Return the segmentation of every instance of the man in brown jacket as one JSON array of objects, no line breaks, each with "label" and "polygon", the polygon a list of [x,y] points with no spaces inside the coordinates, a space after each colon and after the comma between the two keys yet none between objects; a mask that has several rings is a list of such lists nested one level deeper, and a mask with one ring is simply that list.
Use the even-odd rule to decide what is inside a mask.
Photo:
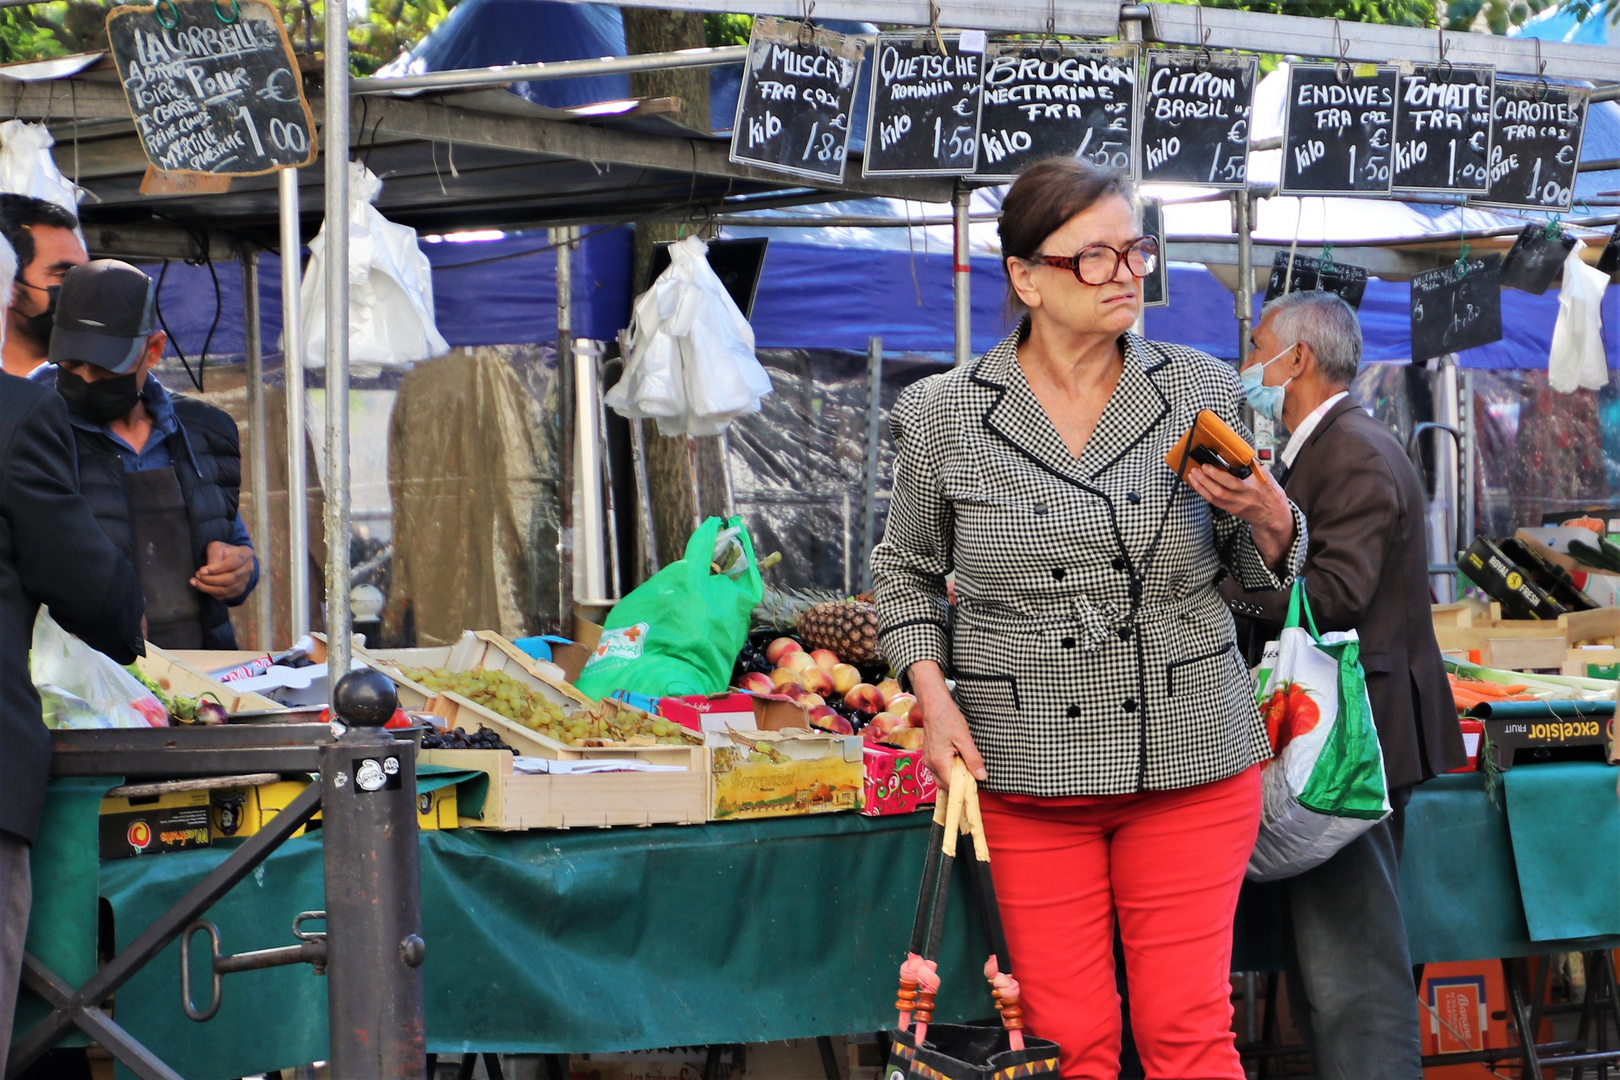
[{"label": "man in brown jacket", "polygon": [[[1348,395],[1361,355],[1361,332],[1354,312],[1334,293],[1290,293],[1267,304],[1252,335],[1253,357],[1242,373],[1249,402],[1290,431],[1275,474],[1308,522],[1309,544],[1303,579],[1319,631],[1358,631],[1372,712],[1379,734],[1393,814],[1318,867],[1284,882],[1290,990],[1298,1020],[1324,1080],[1422,1080],[1418,1011],[1400,902],[1399,873],[1404,809],[1415,785],[1466,762],[1454,705],[1431,621],[1424,485],[1394,435]],[[1229,580],[1221,589],[1235,615],[1252,620],[1258,637],[1275,637],[1287,613],[1287,592],[1246,592]]]}]

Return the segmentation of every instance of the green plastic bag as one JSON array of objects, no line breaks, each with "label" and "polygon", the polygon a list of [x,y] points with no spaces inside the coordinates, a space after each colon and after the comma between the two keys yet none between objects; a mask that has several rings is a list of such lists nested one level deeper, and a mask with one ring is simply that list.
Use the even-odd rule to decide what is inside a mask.
[{"label": "green plastic bag", "polygon": [[[763,585],[748,532],[737,517],[726,521],[716,517],[707,519],[692,535],[682,560],[665,567],[617,603],[606,620],[600,643],[575,684],[578,690],[596,699],[624,690],[656,697],[719,693],[727,690],[736,660],[747,638],[752,613],[763,597]],[[735,530],[743,554],[726,572],[714,573],[711,568],[723,530]]]},{"label": "green plastic bag", "polygon": [[1262,882],[1292,876],[1319,865],[1390,812],[1382,756],[1359,658],[1359,640],[1355,632],[1318,634],[1301,579],[1295,580],[1287,617],[1279,640],[1269,643],[1257,676],[1260,703],[1275,757],[1265,765],[1262,777],[1262,820],[1247,877]]}]

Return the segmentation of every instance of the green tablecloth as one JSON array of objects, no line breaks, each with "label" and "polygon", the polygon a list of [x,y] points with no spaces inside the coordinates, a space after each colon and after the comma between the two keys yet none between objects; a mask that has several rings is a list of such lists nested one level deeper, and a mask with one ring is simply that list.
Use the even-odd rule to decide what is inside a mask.
[{"label": "green tablecloth", "polygon": [[[458,830],[421,836],[429,1047],[435,1051],[580,1052],[713,1042],[743,1042],[879,1029],[892,1022],[895,969],[904,951],[925,846],[927,815],[872,819],[844,814],[705,826],[503,834]],[[1535,859],[1516,866],[1508,813],[1487,797],[1483,776],[1445,776],[1419,789],[1409,806],[1403,891],[1414,961],[1462,960],[1556,951],[1558,944],[1532,936],[1522,896],[1534,891],[1571,898],[1566,909],[1610,920],[1620,907],[1612,875],[1602,880],[1577,859]],[[115,1017],[191,1080],[233,1077],[325,1057],[325,984],[304,967],[227,976],[221,1014],[206,1026],[185,1020],[178,999],[177,947],[172,947],[118,994]],[[288,944],[293,915],[322,905],[319,839],[291,841],[211,911],[231,952]],[[113,909],[118,941],[125,944],[222,857],[219,849],[102,864],[101,892]],[[1551,813],[1599,822],[1615,812],[1614,769],[1585,764],[1520,768],[1567,770],[1527,784],[1515,779],[1507,798],[1516,822]],[[941,1014],[955,1018],[986,1013],[971,899],[953,895]],[[1247,889],[1237,925],[1235,968],[1261,970],[1281,961],[1274,892]]]}]

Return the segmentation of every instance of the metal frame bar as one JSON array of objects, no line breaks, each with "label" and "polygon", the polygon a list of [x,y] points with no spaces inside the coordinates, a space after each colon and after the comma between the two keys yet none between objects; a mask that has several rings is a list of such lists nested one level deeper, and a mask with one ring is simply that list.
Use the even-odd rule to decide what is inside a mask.
[{"label": "metal frame bar", "polygon": [[325,11],[325,88],[323,142],[325,197],[325,349],[326,479],[325,490],[326,600],[323,624],[327,633],[329,671],[346,674],[350,665],[352,620],[350,551],[351,521],[349,407],[349,252],[348,213],[350,125],[354,102],[349,93],[348,16],[346,3],[327,3]]},{"label": "metal frame bar", "polygon": [[309,632],[309,562],[307,488],[307,432],[301,304],[302,248],[298,169],[283,169],[278,176],[278,195],[282,296],[282,339],[287,439],[288,554],[289,642],[295,642]]},{"label": "metal frame bar", "polygon": [[529,82],[607,74],[717,66],[744,62],[749,46],[732,46],[720,48],[703,48],[595,59],[507,65],[480,69],[458,69],[395,77],[364,77],[351,80],[351,94],[393,93],[431,89],[442,90],[507,85],[517,82]]},{"label": "metal frame bar", "polygon": [[268,561],[273,544],[270,520],[268,428],[266,418],[261,319],[259,301],[259,257],[257,251],[243,251],[240,256],[242,277],[246,395],[250,439],[247,449],[249,479],[252,486],[251,509],[255,527],[255,548],[265,556],[259,560],[261,571],[254,601],[254,622],[258,649],[271,651],[274,618],[272,582]]},{"label": "metal frame bar", "polygon": [[[949,27],[1039,33],[1046,29],[1049,14],[1054,18],[1053,33],[1092,37],[1116,35],[1122,7],[1112,0],[1064,0],[1054,5],[1047,0],[954,0],[940,15]],[[882,0],[881,9],[870,0],[817,0],[812,18],[819,22],[827,19],[866,22],[878,15],[885,23],[926,27],[932,20],[928,0]],[[736,10],[735,0],[631,0],[623,6],[724,13]],[[801,0],[754,0],[746,6],[756,15],[771,15],[796,19],[803,18],[807,5]]]},{"label": "metal frame bar", "polygon": [[[54,1011],[14,1045],[6,1076],[15,1077],[76,1026],[101,1043],[144,1080],[177,1080],[181,1078],[100,1010],[102,1003],[181,934],[184,928],[249,874],[320,809],[322,786],[311,785],[190,890],[184,897],[143,931],[81,987],[74,990],[31,955],[26,956],[22,981],[50,1004]],[[240,749],[214,752],[214,772],[239,772],[235,757]],[[305,765],[319,765],[314,746],[301,750]]]}]

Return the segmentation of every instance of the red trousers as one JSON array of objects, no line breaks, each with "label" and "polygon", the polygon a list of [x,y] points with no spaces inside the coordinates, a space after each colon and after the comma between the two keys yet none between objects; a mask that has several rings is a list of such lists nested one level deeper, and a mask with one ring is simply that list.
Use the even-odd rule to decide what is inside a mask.
[{"label": "red trousers", "polygon": [[1050,799],[980,792],[994,880],[1014,974],[1023,988],[1025,1018],[1031,1033],[1060,1043],[1063,1080],[1116,1080],[1119,1068],[1121,1010],[1115,979],[1113,936],[1117,916],[1124,949],[1133,1031],[1148,1080],[1244,1080],[1233,1032],[1230,977],[1233,919],[1244,872],[1256,838],[1260,808],[1260,766],[1231,778],[1187,789],[1126,795]]}]

